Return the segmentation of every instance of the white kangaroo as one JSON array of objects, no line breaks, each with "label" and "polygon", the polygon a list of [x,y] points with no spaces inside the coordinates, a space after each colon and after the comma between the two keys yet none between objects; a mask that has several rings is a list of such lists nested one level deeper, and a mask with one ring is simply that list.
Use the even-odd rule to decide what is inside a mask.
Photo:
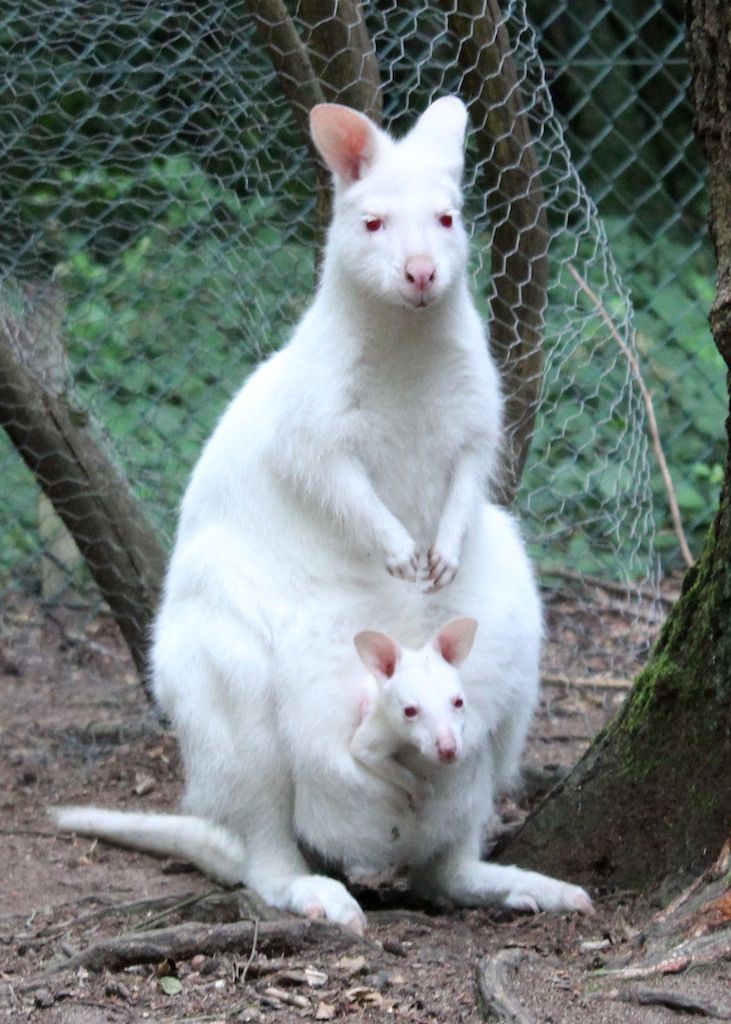
[{"label": "white kangaroo", "polygon": [[[371,772],[403,789],[414,809],[422,803],[426,792],[422,768],[441,763],[452,764],[461,756],[465,714],[465,698],[457,668],[468,655],[473,643],[477,624],[474,619],[457,619],[440,630],[437,636],[417,651],[402,647],[390,637],[377,631],[364,631],[356,635],[354,642],[359,657],[368,671],[364,681],[365,690],[361,703],[362,716],[350,743],[351,754]],[[413,770],[404,764],[404,757],[415,763]]]},{"label": "white kangaroo", "polygon": [[[177,536],[154,633],[152,664],[155,696],[177,731],[186,773],[185,815],[127,814],[87,807],[56,810],[61,827],[184,858],[225,882],[243,882],[278,907],[364,929],[365,915],[342,883],[312,871],[304,849],[347,867],[408,865],[413,889],[468,905],[591,912],[585,890],[540,874],[480,861],[480,848],[496,790],[513,781],[537,695],[541,613],[530,566],[514,524],[505,512],[484,502],[501,443],[501,397],[483,328],[467,286],[467,238],[460,214],[466,109],[455,96],[434,102],[398,142],[361,114],[339,105],[321,104],[311,111],[311,136],[334,176],[334,210],[318,291],[288,345],[259,367],[233,400],[203,451],[183,500]],[[362,669],[351,639],[364,628],[384,631],[417,649],[443,624],[461,615],[481,622],[474,646],[460,668],[466,703],[461,756],[449,769],[434,765],[422,807],[404,812],[403,791],[363,768],[351,755]]]}]

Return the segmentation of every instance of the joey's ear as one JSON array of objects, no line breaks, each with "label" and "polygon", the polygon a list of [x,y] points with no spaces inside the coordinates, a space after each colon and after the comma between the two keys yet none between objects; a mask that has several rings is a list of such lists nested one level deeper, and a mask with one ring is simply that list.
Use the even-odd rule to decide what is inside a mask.
[{"label": "joey's ear", "polygon": [[366,116],[348,107],[339,104],[323,103],[314,106],[310,112],[310,130],[313,141],[331,172],[348,184],[359,180],[375,160],[378,146],[379,130]]},{"label": "joey's ear", "polygon": [[436,649],[447,662],[455,667],[460,665],[468,656],[472,648],[478,623],[474,618],[462,618],[453,621],[446,626],[438,633],[433,642]]},{"label": "joey's ear", "polygon": [[461,177],[464,161],[464,145],[467,122],[467,110],[464,104],[457,96],[449,95],[436,100],[426,109],[409,133],[407,137],[425,148],[433,149],[445,163],[449,171],[457,177]]},{"label": "joey's ear", "polygon": [[357,634],[354,638],[355,647],[365,667],[378,679],[387,679],[392,677],[401,658],[401,650],[398,644],[386,635],[375,631],[364,631]]}]

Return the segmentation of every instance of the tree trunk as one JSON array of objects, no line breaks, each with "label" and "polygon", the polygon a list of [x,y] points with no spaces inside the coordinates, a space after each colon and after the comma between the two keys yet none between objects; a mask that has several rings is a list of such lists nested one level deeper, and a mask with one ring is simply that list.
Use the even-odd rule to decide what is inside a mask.
[{"label": "tree trunk", "polygon": [[442,2],[457,46],[457,60],[464,73],[463,88],[470,105],[474,136],[482,164],[482,185],[488,195],[494,232],[491,253],[493,288],[490,321],[490,347],[500,369],[505,396],[505,445],[495,498],[506,505],[511,503],[519,486],[532,435],[542,379],[542,343],[547,294],[548,251],[549,239],[541,178],[508,31],[497,0],[458,0],[457,4]]},{"label": "tree trunk", "polygon": [[379,69],[374,48],[365,25],[361,0],[332,0],[327,5],[320,0],[298,0],[297,14],[303,25],[304,44],[327,101],[346,105],[359,110],[380,125],[382,110],[382,100]]},{"label": "tree trunk", "polygon": [[[670,613],[658,643],[616,720],[598,737],[570,775],[526,823],[501,857],[595,884],[636,887],[698,871],[716,856],[731,828],[731,463],[728,459],[718,512],[697,565],[686,574],[680,599]],[[711,231],[717,255],[718,293],[710,316],[714,340],[726,363],[731,366],[731,33],[731,7],[726,0],[688,0],[688,38],[697,118],[696,129],[710,169]],[[731,416],[727,422],[727,436],[731,441]]]},{"label": "tree trunk", "polygon": [[36,335],[4,315],[0,317],[0,422],[77,544],[128,645],[144,683],[150,627],[162,581],[166,556],[155,530],[147,520],[124,475],[100,443],[100,433],[86,412],[74,406],[67,394],[48,379],[48,354]]}]

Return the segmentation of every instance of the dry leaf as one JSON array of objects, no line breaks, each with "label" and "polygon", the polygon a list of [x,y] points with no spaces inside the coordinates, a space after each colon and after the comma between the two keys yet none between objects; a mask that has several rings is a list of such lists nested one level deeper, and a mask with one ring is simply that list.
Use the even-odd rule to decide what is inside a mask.
[{"label": "dry leaf", "polygon": [[347,977],[352,977],[357,974],[362,973],[367,969],[367,963],[364,956],[360,955],[355,957],[344,956],[338,961],[336,966],[342,970]]},{"label": "dry leaf", "polygon": [[328,976],[324,971],[308,966],[304,970],[305,978],[308,985],[313,988],[318,988],[323,987],[327,982]]},{"label": "dry leaf", "polygon": [[156,786],[156,781],[151,775],[147,775],[140,773],[136,773],[135,780],[135,785],[133,789],[134,794],[138,796],[143,796],[152,791]]},{"label": "dry leaf", "polygon": [[318,1006],[315,1013],[315,1020],[331,1020],[335,1018],[337,1011],[335,1005],[321,1001]]},{"label": "dry leaf", "polygon": [[346,991],[345,996],[350,1002],[366,1003],[380,1006],[383,1002],[383,998],[377,990],[364,986],[356,986]]},{"label": "dry leaf", "polygon": [[726,891],[719,897],[704,904],[701,908],[691,934],[697,937],[728,925],[731,920],[731,891]]},{"label": "dry leaf", "polygon": [[308,999],[295,993],[291,993],[283,989],[271,985],[264,990],[264,995],[283,1004],[293,1006],[300,1009],[310,1009],[310,1004]]}]

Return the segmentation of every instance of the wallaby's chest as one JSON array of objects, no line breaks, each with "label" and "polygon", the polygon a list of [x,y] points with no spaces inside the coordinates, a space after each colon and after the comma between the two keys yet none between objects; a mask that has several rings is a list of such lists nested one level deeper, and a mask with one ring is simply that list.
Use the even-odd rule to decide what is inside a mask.
[{"label": "wallaby's chest", "polygon": [[348,430],[351,446],[365,467],[376,490],[389,506],[412,530],[431,529],[443,506],[452,471],[460,452],[471,444],[482,429],[480,406],[470,397],[476,389],[468,383],[469,374],[464,366],[411,365],[395,362],[387,367],[365,368],[356,381]]},{"label": "wallaby's chest", "polygon": [[441,363],[431,353],[422,360],[405,358],[378,365],[365,365],[360,368],[353,385],[351,427],[354,441],[375,469],[381,464],[392,464],[400,458],[402,471],[404,461],[420,469],[422,460],[436,469],[438,464],[451,463],[456,453],[472,440],[472,435],[481,430],[481,411],[475,399],[479,386],[466,361],[455,356],[442,358]]}]

